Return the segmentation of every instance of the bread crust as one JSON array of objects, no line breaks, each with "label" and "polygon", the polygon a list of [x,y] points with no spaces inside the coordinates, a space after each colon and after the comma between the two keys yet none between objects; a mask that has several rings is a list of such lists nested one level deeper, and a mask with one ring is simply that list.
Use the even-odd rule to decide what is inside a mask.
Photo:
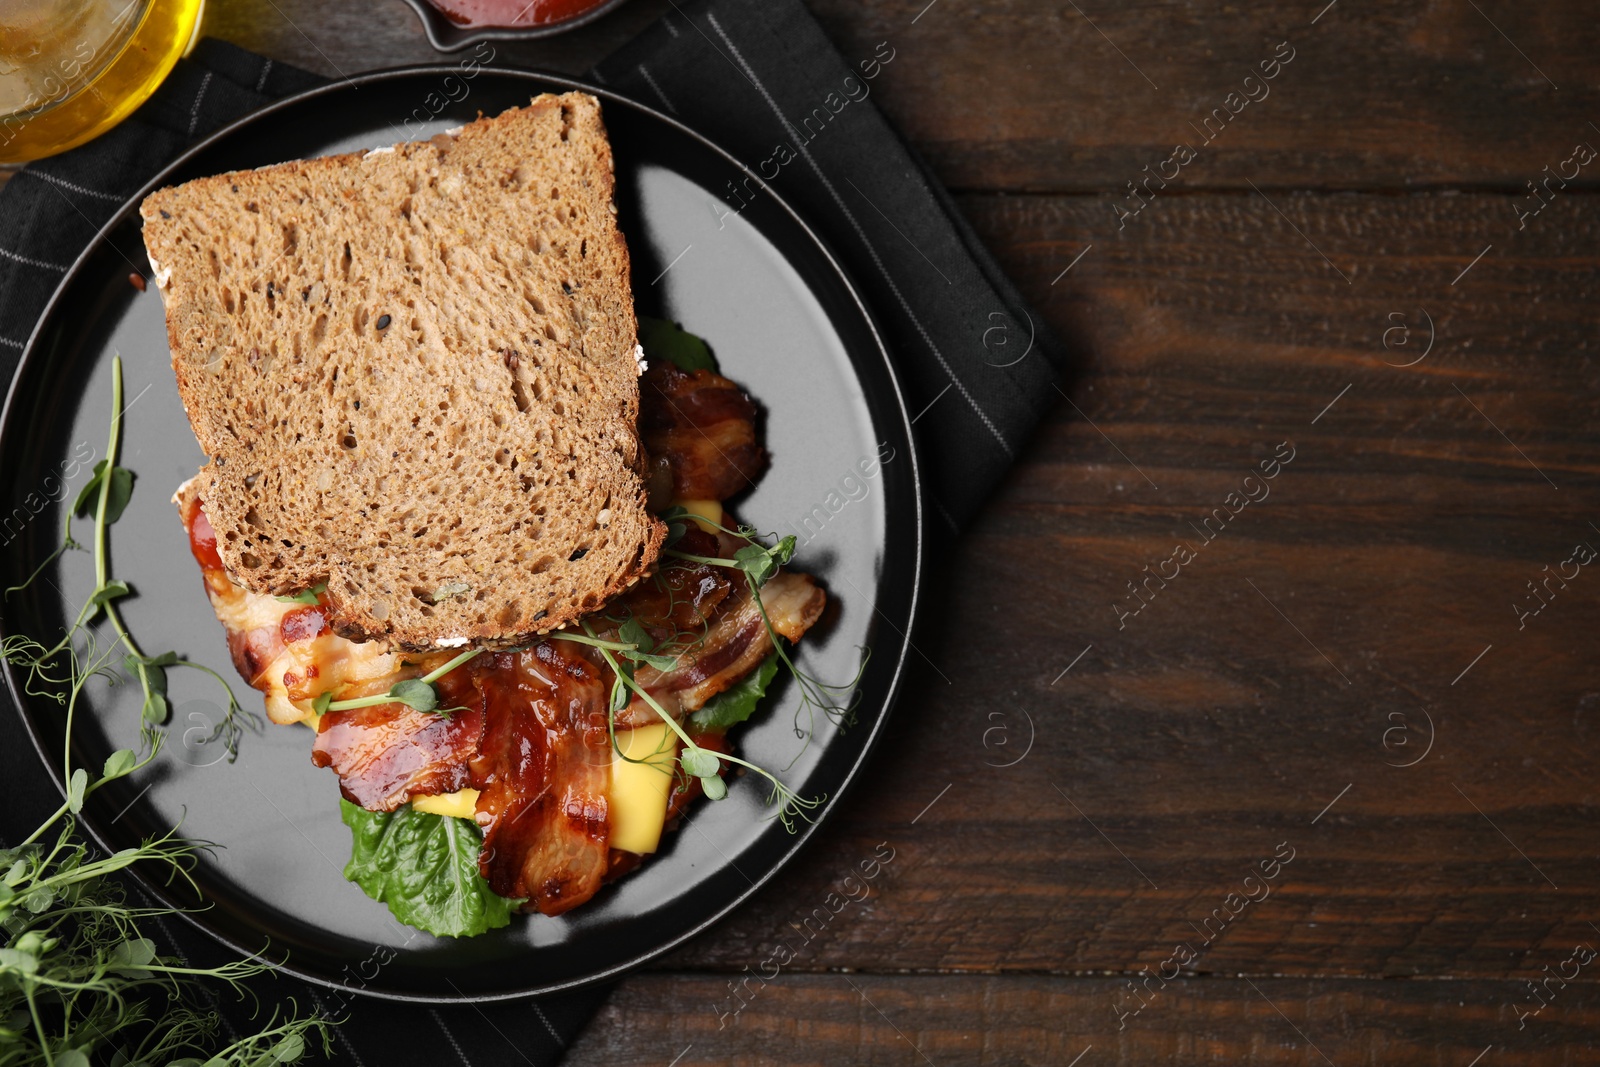
[{"label": "bread crust", "polygon": [[141,204],[146,246],[164,299],[174,372],[189,421],[209,460],[194,484],[217,536],[218,552],[234,581],[258,593],[286,596],[325,583],[330,626],[347,639],[388,641],[402,648],[513,647],[590,614],[651,569],[667,529],[646,510],[646,458],[638,436],[637,326],[629,284],[627,247],[615,220],[613,166],[598,101],[585,93],[551,95],[427,141],[214,176],[156,191]]}]

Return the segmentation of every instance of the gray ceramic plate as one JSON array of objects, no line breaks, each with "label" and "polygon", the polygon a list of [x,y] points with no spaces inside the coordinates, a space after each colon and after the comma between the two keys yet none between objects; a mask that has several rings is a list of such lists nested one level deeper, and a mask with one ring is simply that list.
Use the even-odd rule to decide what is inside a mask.
[{"label": "gray ceramic plate", "polygon": [[[631,101],[591,88],[602,100],[617,159],[620,219],[630,246],[639,311],[673,318],[709,340],[725,371],[762,403],[773,466],[737,512],[764,530],[805,532],[797,560],[830,591],[830,613],[803,645],[805,666],[823,678],[851,678],[863,645],[873,649],[854,726],[842,732],[821,720],[808,744],[796,738],[792,687],[733,737],[746,756],[784,772],[799,793],[829,796],[818,822],[832,814],[877,737],[899,685],[917,593],[922,538],[916,460],[905,408],[886,353],[854,288],[805,224],[774,196],[729,215],[717,191],[742,171],[732,159],[676,122]],[[361,988],[375,995],[422,1000],[491,999],[553,991],[607,978],[665,951],[726,914],[795,855],[816,827],[791,835],[770,818],[757,783],[741,780],[721,804],[701,802],[653,860],[566,917],[520,916],[509,929],[462,941],[438,940],[403,927],[341,875],[351,840],[339,817],[337,779],[308,761],[312,735],[303,727],[274,727],[246,739],[234,764],[204,742],[221,709],[197,672],[174,672],[172,740],[156,767],[91,797],[85,824],[104,846],[115,850],[180,822],[185,834],[221,845],[195,874],[208,908],[193,921],[240,951],[261,952],[310,980],[339,985],[351,966],[389,960]],[[124,616],[149,653],[170,648],[223,672],[252,707],[260,702],[236,677],[169,496],[204,460],[185,420],[170,371],[160,297],[130,285],[130,270],[150,274],[137,229],[136,196],[68,273],[28,347],[0,424],[3,515],[40,498],[72,458],[105,449],[112,353],[125,362],[127,409],[121,462],[138,475],[134,500],[112,534],[113,573],[135,589]],[[538,92],[583,87],[541,74],[484,71],[428,128],[399,126],[451,70],[423,67],[369,75],[284,101],[217,134],[176,163],[151,188],[227,170],[387,144],[521,104]],[[88,554],[71,553],[5,608],[5,633],[57,634],[92,586]],[[137,688],[96,689],[77,744],[78,758],[91,767],[137,734]],[[5,553],[0,584],[14,584],[57,545],[62,517],[59,503],[32,519]],[[60,710],[51,700],[23,697],[17,674],[6,676],[35,745],[59,782]],[[89,471],[86,465],[59,493],[70,502]],[[894,457],[868,478],[861,463],[890,452]],[[167,901],[188,903],[163,884],[151,887]]]}]

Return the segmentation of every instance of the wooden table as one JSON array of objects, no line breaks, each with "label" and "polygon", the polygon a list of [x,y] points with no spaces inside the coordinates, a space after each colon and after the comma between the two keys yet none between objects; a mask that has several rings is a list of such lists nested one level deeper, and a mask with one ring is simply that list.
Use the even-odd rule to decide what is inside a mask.
[{"label": "wooden table", "polygon": [[[900,56],[876,87],[879,104],[933,163],[1004,266],[1073,350],[1065,396],[939,578],[917,646],[925,656],[870,775],[798,866],[712,933],[625,981],[569,1058],[573,1064],[1337,1064],[1576,1064],[1600,1060],[1600,868],[1596,865],[1599,579],[1581,560],[1600,548],[1600,363],[1596,357],[1600,158],[1578,166],[1574,145],[1600,146],[1599,28],[1591,5],[1482,0],[1283,2],[1223,7],[983,0],[816,0],[815,10],[847,55],[889,39]],[[326,74],[435,58],[400,1],[211,0],[206,31]],[[671,0],[638,0],[601,24],[544,45],[501,49],[506,60],[577,73],[667,9]],[[741,1009],[730,991],[886,841],[893,861]]]}]

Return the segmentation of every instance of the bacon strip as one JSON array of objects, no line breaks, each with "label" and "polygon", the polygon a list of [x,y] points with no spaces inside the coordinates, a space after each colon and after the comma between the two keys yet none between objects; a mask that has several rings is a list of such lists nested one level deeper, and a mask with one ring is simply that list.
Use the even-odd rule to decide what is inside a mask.
[{"label": "bacon strip", "polygon": [[419,712],[399,703],[330,712],[323,716],[312,752],[312,762],[319,767],[331,767],[339,777],[342,795],[353,803],[372,811],[391,811],[418,795],[447,794],[470,786],[467,757],[477,751],[485,732],[485,714],[481,700],[476,707],[446,715]]},{"label": "bacon strip", "polygon": [[670,474],[674,499],[724,500],[752,486],[767,464],[767,452],[758,442],[755,423],[759,411],[749,396],[733,382],[709,370],[686,372],[667,361],[655,361],[642,379],[639,429],[648,453]]},{"label": "bacon strip", "polygon": [[509,898],[523,898],[545,915],[557,915],[590,899],[604,881],[609,861],[609,819],[607,795],[611,757],[606,711],[609,680],[577,644],[548,640],[523,653],[495,655],[493,664],[475,674],[488,714],[488,725],[477,755],[470,760],[473,786],[481,790],[477,806],[478,821],[486,826],[480,869],[496,893]]},{"label": "bacon strip", "polygon": [[[635,679],[666,711],[677,716],[698,710],[712,697],[728,689],[758,667],[775,648],[754,597],[740,575],[738,591],[728,598],[711,622],[703,640],[684,652],[675,666],[663,671],[646,665],[638,668]],[[825,605],[825,595],[809,575],[781,572],[768,581],[761,591],[761,602],[766,608],[774,629],[787,638],[796,639],[817,620]],[[618,726],[634,728],[659,722],[659,714],[644,701],[636,697],[615,716]]]}]

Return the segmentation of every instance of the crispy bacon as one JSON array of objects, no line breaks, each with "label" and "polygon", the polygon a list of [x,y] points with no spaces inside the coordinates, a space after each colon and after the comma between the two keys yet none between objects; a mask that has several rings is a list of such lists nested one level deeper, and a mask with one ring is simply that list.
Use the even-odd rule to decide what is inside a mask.
[{"label": "crispy bacon", "polygon": [[749,396],[733,382],[709,370],[687,372],[666,361],[655,361],[642,379],[639,427],[643,441],[659,472],[670,475],[673,499],[724,500],[752,486],[767,464],[767,452],[758,442],[755,422],[759,411]]},{"label": "crispy bacon", "polygon": [[233,664],[252,687],[264,692],[268,718],[283,725],[303,720],[312,698],[334,689],[346,696],[387,691],[389,680],[400,668],[399,658],[377,643],[356,644],[330,633],[320,605],[302,605],[252,593],[231,581],[216,552],[214,533],[197,497],[187,485],[179,494],[181,513],[196,561],[200,564],[207,594],[225,630]]},{"label": "crispy bacon", "polygon": [[[617,604],[640,621],[657,641],[667,639],[673,634],[703,628],[742,579],[737,573],[728,569],[687,560],[661,559],[655,574],[631,587]],[[672,547],[675,551],[710,558],[720,557],[724,551],[720,539],[691,524],[683,535]]]},{"label": "crispy bacon", "polygon": [[482,704],[447,715],[419,712],[398,703],[329,712],[320,721],[311,759],[316,766],[332,768],[339,778],[344,798],[371,811],[392,811],[415,796],[452,793],[471,785],[466,759],[477,750],[485,733],[485,715]]},{"label": "crispy bacon", "polygon": [[493,663],[474,673],[486,707],[488,727],[476,756],[471,759],[472,784],[481,791],[477,805],[478,820],[486,829],[480,869],[496,893],[509,898],[523,898],[545,915],[557,915],[590,899],[603,882],[609,865],[608,785],[611,757],[606,710],[610,681],[579,645],[547,640],[525,652],[496,654]]},{"label": "crispy bacon", "polygon": [[322,717],[312,759],[319,766],[331,767],[339,776],[345,798],[370,810],[392,810],[413,797],[477,788],[476,820],[486,833],[479,868],[497,894],[525,901],[545,914],[556,915],[589,899],[604,881],[609,863],[607,791],[611,756],[606,714],[608,681],[578,645],[551,640],[526,651],[487,654],[438,681],[441,705],[456,709],[447,715],[420,712],[398,703],[329,712]]},{"label": "crispy bacon", "polygon": [[[750,673],[773,651],[772,641],[747,580],[738,571],[691,561],[675,561],[661,568],[654,580],[640,583],[620,601],[647,629],[658,643],[657,652],[678,655],[678,662],[669,669],[640,666],[635,680],[671,714],[691,713]],[[764,585],[759,595],[776,632],[795,641],[820,617],[827,597],[810,576],[781,570]],[[741,543],[726,535],[689,530],[675,547],[687,554],[728,559]],[[631,728],[652,724],[659,716],[645,701],[635,698],[615,716],[617,723]],[[702,595],[698,601],[684,594],[685,589]],[[710,601],[712,610],[700,610]]]},{"label": "crispy bacon", "polygon": [[[774,647],[744,574],[730,568],[675,558],[665,562],[649,580],[640,582],[617,601],[615,606],[640,621],[657,645],[656,652],[679,657],[669,670],[640,665],[635,680],[671,714],[692,712],[754,670]],[[761,598],[776,631],[795,641],[818,619],[825,604],[825,595],[809,576],[780,571],[763,586]],[[685,555],[729,559],[746,542],[692,525],[672,547]],[[615,715],[617,724],[628,728],[652,725],[659,717],[649,704],[637,697]]]}]

